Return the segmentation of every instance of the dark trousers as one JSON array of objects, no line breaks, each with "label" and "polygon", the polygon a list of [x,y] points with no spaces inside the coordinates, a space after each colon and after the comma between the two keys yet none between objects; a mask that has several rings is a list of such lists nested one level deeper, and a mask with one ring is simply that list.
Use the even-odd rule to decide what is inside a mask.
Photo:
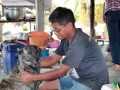
[{"label": "dark trousers", "polygon": [[112,62],[116,64],[119,64],[120,66],[120,10],[118,11],[110,11],[106,13],[107,21],[107,26],[108,30],[109,40],[111,52],[112,57],[113,61]]}]

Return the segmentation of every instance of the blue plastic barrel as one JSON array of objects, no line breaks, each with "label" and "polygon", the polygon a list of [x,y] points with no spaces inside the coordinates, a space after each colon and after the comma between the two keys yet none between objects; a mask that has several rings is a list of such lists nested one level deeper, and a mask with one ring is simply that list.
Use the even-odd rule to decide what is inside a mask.
[{"label": "blue plastic barrel", "polygon": [[7,74],[9,74],[13,69],[17,63],[17,60],[18,56],[17,55],[18,49],[20,49],[24,47],[25,47],[25,45],[18,43],[10,44],[12,43],[3,43],[2,46],[2,50],[3,62],[4,72]]}]

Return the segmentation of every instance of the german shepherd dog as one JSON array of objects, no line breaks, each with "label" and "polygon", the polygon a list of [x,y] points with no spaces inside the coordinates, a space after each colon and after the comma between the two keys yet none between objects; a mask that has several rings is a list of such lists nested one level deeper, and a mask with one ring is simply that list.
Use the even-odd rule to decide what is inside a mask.
[{"label": "german shepherd dog", "polygon": [[23,48],[19,50],[18,51],[17,56],[18,54],[18,62],[15,68],[12,72],[12,73],[9,78],[6,79],[6,78],[1,81],[0,86],[0,90],[37,90],[41,82],[42,81],[37,81],[24,85],[26,84],[22,84],[19,80],[18,75],[19,72],[24,71],[35,74],[39,74],[40,72],[40,66],[38,64],[39,59],[41,51],[42,50],[38,47],[34,45],[30,45],[28,46]]}]

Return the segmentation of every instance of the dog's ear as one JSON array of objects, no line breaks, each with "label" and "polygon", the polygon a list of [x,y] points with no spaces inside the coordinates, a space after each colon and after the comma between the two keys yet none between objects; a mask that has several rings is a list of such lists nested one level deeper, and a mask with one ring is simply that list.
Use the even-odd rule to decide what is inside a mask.
[{"label": "dog's ear", "polygon": [[23,49],[17,49],[18,53],[18,55],[21,55],[23,53]]},{"label": "dog's ear", "polygon": [[39,58],[41,54],[41,50],[38,46],[37,48],[37,54],[38,60],[39,62]]},{"label": "dog's ear", "polygon": [[40,55],[41,53],[41,48],[37,47],[37,51],[38,51]]},{"label": "dog's ear", "polygon": [[32,49],[29,50],[32,50],[33,54],[33,56],[34,54],[39,61],[39,57],[41,53],[41,49],[37,46],[35,45],[32,45],[28,46]]}]

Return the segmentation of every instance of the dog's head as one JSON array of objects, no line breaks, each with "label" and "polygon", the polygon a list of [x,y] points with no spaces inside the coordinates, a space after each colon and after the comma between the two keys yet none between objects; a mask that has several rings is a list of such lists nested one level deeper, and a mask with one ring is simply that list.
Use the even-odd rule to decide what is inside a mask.
[{"label": "dog's head", "polygon": [[36,68],[38,64],[39,59],[41,51],[42,50],[38,47],[34,45],[30,45],[28,46],[23,48],[18,51],[18,57],[19,63],[21,68],[24,69],[27,67]]}]

